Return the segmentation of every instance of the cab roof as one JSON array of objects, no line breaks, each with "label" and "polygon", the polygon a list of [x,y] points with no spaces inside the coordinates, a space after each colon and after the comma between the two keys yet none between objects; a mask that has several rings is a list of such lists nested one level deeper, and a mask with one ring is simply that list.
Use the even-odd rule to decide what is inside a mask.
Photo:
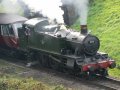
[{"label": "cab roof", "polygon": [[5,13],[0,13],[0,24],[10,24],[18,22],[25,21],[28,19],[26,18],[15,14]]}]

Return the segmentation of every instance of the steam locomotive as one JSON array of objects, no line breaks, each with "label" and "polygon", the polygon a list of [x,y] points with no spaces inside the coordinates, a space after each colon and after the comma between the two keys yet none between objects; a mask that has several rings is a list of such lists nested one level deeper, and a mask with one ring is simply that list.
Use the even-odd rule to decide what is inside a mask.
[{"label": "steam locomotive", "polygon": [[108,75],[107,69],[110,68],[115,68],[116,64],[115,65],[115,61],[110,58],[109,58],[108,54],[104,53],[98,52],[100,46],[100,42],[98,38],[96,36],[92,35],[87,32],[87,26],[82,24],[81,28],[81,32],[77,32],[66,28],[65,25],[59,24],[52,22],[47,18],[35,18],[28,20],[25,18],[17,15],[1,13],[0,16],[0,52],[5,53],[13,55],[17,54],[26,56],[29,62],[38,62],[42,64],[44,66],[57,69],[66,70],[73,72],[77,74],[97,74],[104,76]]}]

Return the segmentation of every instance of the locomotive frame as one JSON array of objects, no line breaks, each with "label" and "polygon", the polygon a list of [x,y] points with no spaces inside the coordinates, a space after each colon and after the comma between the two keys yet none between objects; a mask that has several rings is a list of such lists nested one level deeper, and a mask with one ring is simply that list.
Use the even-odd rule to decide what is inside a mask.
[{"label": "locomotive frame", "polygon": [[[51,23],[48,18],[35,18],[28,20],[25,18],[20,16],[2,13],[1,15],[0,13],[0,25],[1,29],[0,31],[7,30],[7,32],[11,31],[10,30],[11,27],[13,31],[13,36],[12,36],[8,33],[8,39],[5,38],[3,32],[0,34],[0,50],[3,52],[8,54],[9,52],[13,53],[9,55],[21,55],[27,57],[28,61],[33,63],[34,61],[34,64],[39,62],[40,63],[44,66],[62,70],[70,70],[68,71],[73,72],[76,74],[86,74],[90,75],[94,73],[99,74],[103,76],[107,76],[108,75],[107,70],[109,68],[115,68],[116,64],[115,65],[115,61],[110,58],[109,58],[108,54],[99,52],[98,51],[100,45],[99,40],[97,37],[92,35],[88,33],[86,34],[82,34],[78,32],[71,30],[66,29],[64,25],[54,24],[56,23]],[[9,29],[2,29],[2,25],[4,26],[8,25]],[[20,25],[21,26],[15,29],[15,25],[19,23]],[[29,64],[28,66],[31,64],[27,63]]]}]

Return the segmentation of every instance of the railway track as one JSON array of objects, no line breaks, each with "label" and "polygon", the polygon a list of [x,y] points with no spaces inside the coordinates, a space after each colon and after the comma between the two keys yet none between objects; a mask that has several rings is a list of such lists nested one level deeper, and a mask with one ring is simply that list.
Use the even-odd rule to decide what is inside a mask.
[{"label": "railway track", "polygon": [[[97,75],[98,78],[91,79],[87,79],[76,77],[69,75],[69,76],[77,81],[84,82],[82,83],[92,85],[98,87],[99,87],[100,90],[120,90],[120,81],[109,77],[103,77],[105,78],[98,76]],[[68,75],[67,74],[67,76],[68,76]]]},{"label": "railway track", "polygon": [[[62,73],[54,70],[43,68],[41,69],[45,72],[49,72],[47,73],[52,74],[55,76],[61,77],[65,79],[74,81],[75,83],[73,84],[78,83],[80,84],[81,83],[88,86],[96,88],[97,86],[98,89],[96,90],[119,90],[120,86],[116,88],[116,86],[115,88],[116,84],[114,87],[109,85],[109,86],[102,84],[99,83],[93,80],[89,80],[77,77],[73,76],[74,75],[70,75],[67,73]],[[35,67],[34,69],[36,69]],[[38,70],[39,70],[39,69],[38,68]],[[120,83],[120,82],[119,81],[119,83]]]},{"label": "railway track", "polygon": [[98,84],[102,86],[109,87],[112,89],[110,90],[120,90],[120,81],[112,78],[110,77],[103,77],[105,78],[98,77],[97,79],[93,81],[93,82]]},{"label": "railway track", "polygon": [[67,73],[64,73],[49,69],[43,68],[44,71],[54,74],[56,76],[58,76],[66,79],[66,78],[71,80],[75,82],[81,83],[81,82],[86,85],[91,85],[89,86],[97,87],[101,90],[120,90],[120,81],[107,77],[108,78],[103,78],[99,77],[97,80],[97,78],[93,79],[86,79],[74,76],[75,75],[71,75]]},{"label": "railway track", "polygon": [[[37,66],[38,67],[33,67],[29,69],[35,70],[39,71],[38,70],[49,73],[50,74],[57,76],[59,76],[66,79],[71,80],[78,83],[82,83],[86,85],[94,87],[98,87],[98,90],[120,90],[120,81],[109,77],[104,78],[100,77],[98,77],[94,79],[89,80],[87,79],[76,77],[72,75],[70,75],[67,73],[58,72],[58,71],[52,69],[44,68],[45,67],[40,68]],[[10,62],[11,64],[24,68],[25,66],[26,65],[22,64],[24,62],[21,62],[21,60],[10,58],[2,58]]]},{"label": "railway track", "polygon": [[120,80],[116,80],[116,79],[110,77],[106,77],[105,80],[110,81],[111,81],[115,84],[119,85],[120,87]]},{"label": "railway track", "polygon": [[92,81],[88,83],[90,83],[93,84],[103,90],[120,90],[114,87],[109,86],[96,82]]}]

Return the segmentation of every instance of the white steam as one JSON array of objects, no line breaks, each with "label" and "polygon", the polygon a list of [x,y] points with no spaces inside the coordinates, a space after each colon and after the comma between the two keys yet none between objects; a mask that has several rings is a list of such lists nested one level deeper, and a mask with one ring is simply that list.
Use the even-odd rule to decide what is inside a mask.
[{"label": "white steam", "polygon": [[56,22],[62,23],[64,22],[63,17],[64,12],[61,10],[60,6],[62,6],[62,4],[73,5],[75,7],[75,11],[78,16],[79,14],[80,20],[81,25],[85,25],[87,24],[88,8],[89,0],[33,0],[35,1],[31,0],[23,0],[29,7],[35,9],[36,11],[40,11],[44,16],[46,16],[51,19],[55,19],[58,21]]},{"label": "white steam", "polygon": [[40,13],[49,18],[53,20],[55,19],[58,21],[56,22],[63,23],[64,22],[63,17],[64,12],[61,10],[60,6],[62,6],[61,0],[23,0],[29,7],[30,8],[35,10],[36,11],[40,11]]},{"label": "white steam", "polygon": [[[75,7],[75,11],[78,16],[79,14],[80,20],[81,25],[86,25],[87,23],[88,8],[89,0],[20,0],[24,2],[25,2],[26,5],[28,5],[28,7],[35,10],[36,11],[40,11],[40,13],[44,15],[44,16],[49,18],[53,20],[56,19],[58,23],[62,23],[64,22],[63,17],[64,12],[63,11],[60,6],[62,6],[62,4],[71,5],[73,5]],[[18,12],[20,13],[20,7],[18,3],[17,2],[16,4],[17,0],[2,0],[2,2],[0,4],[0,8],[2,8],[1,12],[19,13]]]},{"label": "white steam", "polygon": [[20,9],[19,5],[14,1],[16,0],[2,0],[0,3],[0,8],[1,8],[0,12],[5,13],[20,13]]},{"label": "white steam", "polygon": [[80,21],[81,25],[86,25],[87,23],[88,9],[89,4],[89,0],[62,0],[63,4],[69,5],[73,5],[75,8],[76,14],[78,14],[80,18]]},{"label": "white steam", "polygon": [[89,0],[73,0],[76,2],[74,3],[76,7],[76,11],[80,17],[80,21],[81,25],[87,25],[87,21],[88,13],[88,8]]}]

